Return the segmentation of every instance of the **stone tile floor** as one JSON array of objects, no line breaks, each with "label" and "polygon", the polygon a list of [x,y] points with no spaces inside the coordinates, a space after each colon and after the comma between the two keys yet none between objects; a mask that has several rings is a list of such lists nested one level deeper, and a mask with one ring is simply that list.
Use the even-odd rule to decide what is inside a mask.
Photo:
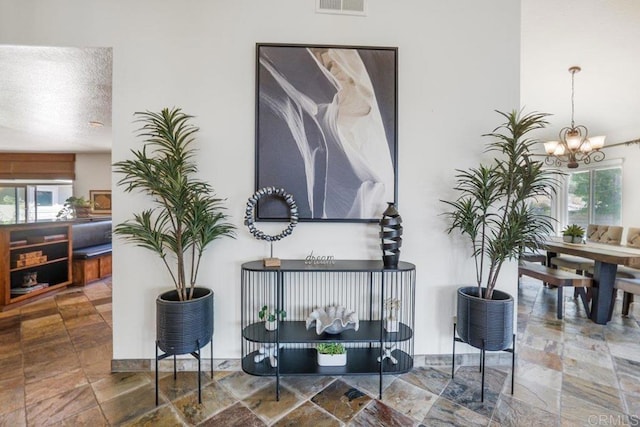
[{"label": "stone tile floor", "polygon": [[160,381],[160,405],[155,407],[154,372],[109,373],[112,352],[111,285],[110,281],[94,283],[82,289],[72,288],[64,292],[0,314],[0,425],[13,427],[28,425],[93,426],[123,425],[132,426],[342,426],[535,426],[640,426],[640,327],[634,318],[621,318],[618,310],[612,322],[605,326],[591,323],[570,296],[565,298],[565,320],[555,320],[555,290],[542,287],[539,281],[524,278],[519,291],[517,360],[514,395],[510,395],[510,366],[487,366],[485,403],[480,403],[480,377],[477,366],[457,367],[455,379],[450,379],[450,367],[418,367],[399,377],[385,377],[383,399],[377,399],[378,378],[374,376],[342,377],[286,377],[282,379],[280,401],[275,400],[275,382],[274,378],[254,377],[238,371],[215,371],[213,380],[203,372],[203,405],[197,405],[196,372],[179,372],[175,382],[171,373],[162,373]]}]

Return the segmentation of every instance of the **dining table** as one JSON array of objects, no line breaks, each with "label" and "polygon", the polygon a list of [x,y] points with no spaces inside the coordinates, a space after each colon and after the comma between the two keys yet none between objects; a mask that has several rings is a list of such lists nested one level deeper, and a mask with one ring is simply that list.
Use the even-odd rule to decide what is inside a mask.
[{"label": "dining table", "polygon": [[598,324],[607,324],[611,319],[615,302],[615,291],[614,287],[618,265],[628,266],[634,268],[640,268],[640,250],[620,245],[609,245],[590,242],[582,243],[568,243],[557,237],[553,237],[546,240],[543,245],[547,255],[547,265],[551,266],[551,258],[564,254],[576,256],[594,260],[593,283],[590,316],[591,320]]}]

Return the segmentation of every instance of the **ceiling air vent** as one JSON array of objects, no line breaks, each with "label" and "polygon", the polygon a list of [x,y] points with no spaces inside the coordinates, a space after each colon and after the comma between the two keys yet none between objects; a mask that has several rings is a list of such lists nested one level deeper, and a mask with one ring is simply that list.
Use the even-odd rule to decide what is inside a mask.
[{"label": "ceiling air vent", "polygon": [[316,9],[317,13],[340,14],[366,16],[366,9],[365,0],[317,0],[317,7]]}]

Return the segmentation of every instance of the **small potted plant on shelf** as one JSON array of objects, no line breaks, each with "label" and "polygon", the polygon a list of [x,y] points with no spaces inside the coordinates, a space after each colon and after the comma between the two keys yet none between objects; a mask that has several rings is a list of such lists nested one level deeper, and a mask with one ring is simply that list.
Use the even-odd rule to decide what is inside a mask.
[{"label": "small potted plant on shelf", "polygon": [[284,320],[286,317],[286,310],[279,310],[269,311],[268,306],[264,305],[258,313],[258,317],[263,321],[264,319],[265,329],[269,331],[273,331],[277,329],[278,325],[278,320]]},{"label": "small potted plant on shelf", "polygon": [[384,304],[384,308],[387,313],[387,316],[385,320],[385,330],[388,332],[398,332],[399,328],[399,323],[397,315],[401,305],[400,299],[396,298],[387,298]]},{"label": "small potted plant on shelf", "polygon": [[61,210],[57,213],[56,218],[63,219],[68,219],[72,217],[79,218],[85,218],[89,217],[90,211],[92,205],[90,201],[85,199],[82,195],[79,197],[71,196],[66,199]]},{"label": "small potted plant on shelf", "polygon": [[316,346],[318,366],[342,366],[346,365],[347,359],[346,349],[342,343],[321,343]]},{"label": "small potted plant on shelf", "polygon": [[563,241],[569,243],[581,243],[584,236],[585,232],[584,228],[576,224],[571,224],[564,229],[562,233],[563,235]]}]

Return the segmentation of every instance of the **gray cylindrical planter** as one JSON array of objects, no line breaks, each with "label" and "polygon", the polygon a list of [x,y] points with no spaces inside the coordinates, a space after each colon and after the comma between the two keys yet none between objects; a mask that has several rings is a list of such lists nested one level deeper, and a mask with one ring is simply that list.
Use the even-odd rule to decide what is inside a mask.
[{"label": "gray cylindrical planter", "polygon": [[[504,291],[494,290],[492,299],[488,300],[478,297],[478,287],[473,286],[459,288],[457,295],[457,323],[456,327],[459,337],[466,343],[474,347],[491,351],[505,350],[511,347],[513,339],[514,299]],[[486,292],[486,288],[482,288],[482,293]]]},{"label": "gray cylindrical planter", "polygon": [[156,301],[156,325],[158,345],[161,350],[168,354],[188,354],[196,351],[209,343],[213,334],[213,290],[206,288],[195,287],[194,292],[194,299],[186,301],[179,301],[178,294],[175,290],[169,291],[159,295]]}]

